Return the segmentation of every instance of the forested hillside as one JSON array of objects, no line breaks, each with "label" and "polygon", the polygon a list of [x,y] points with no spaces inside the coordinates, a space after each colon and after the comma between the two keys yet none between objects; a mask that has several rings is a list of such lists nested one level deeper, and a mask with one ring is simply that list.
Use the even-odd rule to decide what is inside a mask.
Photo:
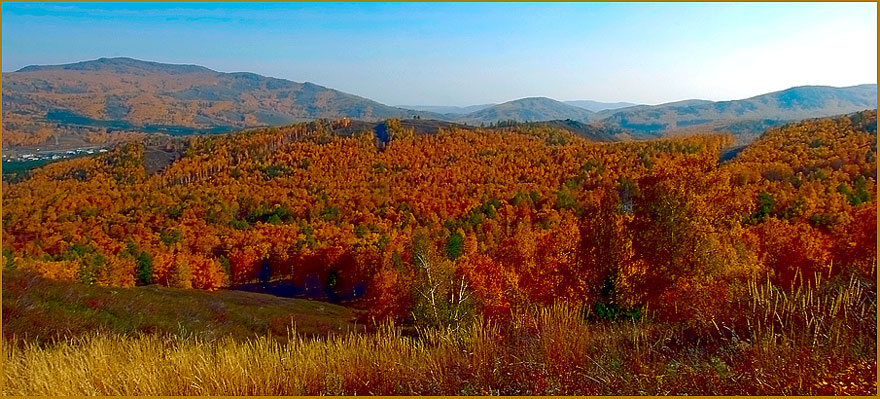
[{"label": "forested hillside", "polygon": [[3,146],[39,146],[48,142],[81,145],[86,142],[103,144],[113,139],[106,134],[123,131],[146,133],[191,134],[224,133],[250,127],[280,125],[319,118],[338,118],[347,117],[371,121],[393,117],[430,116],[434,114],[391,107],[371,100],[306,82],[296,82],[243,72],[224,73],[195,65],[166,64],[125,58],[103,58],[77,63],[61,65],[29,66],[15,72],[3,73]]},{"label": "forested hillside", "polygon": [[499,316],[535,303],[548,304],[561,299],[597,306],[609,312],[636,312],[646,308],[672,318],[725,311],[724,304],[739,295],[749,279],[766,277],[787,290],[850,271],[873,279],[876,263],[876,111],[809,121],[771,130],[729,162],[719,164],[719,152],[732,141],[730,137],[709,135],[617,144],[596,144],[549,126],[445,131],[419,136],[394,121],[387,122],[389,142],[384,146],[370,130],[344,138],[328,133],[348,121],[305,124],[218,137],[192,139],[184,156],[159,174],[145,174],[142,146],[128,145],[98,157],[59,162],[35,171],[29,180],[3,187],[3,247],[7,262],[58,279],[113,286],[157,283],[177,287],[212,289],[248,283],[289,283],[301,296],[353,302],[376,317],[430,323],[451,323],[467,311]]}]

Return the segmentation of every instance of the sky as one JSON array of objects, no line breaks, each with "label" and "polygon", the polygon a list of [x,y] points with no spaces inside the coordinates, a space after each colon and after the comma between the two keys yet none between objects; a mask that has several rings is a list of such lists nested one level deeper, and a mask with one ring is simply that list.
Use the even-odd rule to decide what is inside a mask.
[{"label": "sky", "polygon": [[466,105],[502,102],[524,97],[543,96],[561,100],[623,101],[652,104],[695,98],[713,100],[739,99],[801,85],[846,86],[877,82],[877,3],[388,3],[2,3],[2,71],[9,72],[33,64],[61,64],[105,57],[123,56],[152,61],[201,65],[221,72],[249,72],[301,82],[310,82],[393,105]]}]

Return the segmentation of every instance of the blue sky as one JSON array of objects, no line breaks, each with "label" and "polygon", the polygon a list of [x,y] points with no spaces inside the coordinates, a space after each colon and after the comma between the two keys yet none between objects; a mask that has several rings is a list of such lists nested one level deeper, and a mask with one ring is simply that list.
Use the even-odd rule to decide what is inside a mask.
[{"label": "blue sky", "polygon": [[31,64],[61,64],[103,57],[124,56],[153,61],[202,65],[223,72],[245,71],[302,82],[307,81],[394,105],[465,105],[505,101],[528,96],[545,96],[561,100],[626,101],[653,104],[692,98],[715,100],[737,99],[799,85],[851,85],[877,82],[877,3],[734,3],[712,4],[686,3],[635,4],[569,3],[402,3],[293,3],[154,3],[117,4],[111,3],[2,3],[2,71],[9,72]]}]

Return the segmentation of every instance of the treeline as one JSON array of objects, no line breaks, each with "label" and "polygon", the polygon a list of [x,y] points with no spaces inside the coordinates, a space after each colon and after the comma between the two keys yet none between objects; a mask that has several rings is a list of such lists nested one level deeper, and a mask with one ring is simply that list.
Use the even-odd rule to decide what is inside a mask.
[{"label": "treeline", "polygon": [[126,145],[99,157],[56,163],[33,172],[29,180],[3,187],[3,251],[9,267],[29,268],[50,277],[106,285],[160,284],[207,289],[250,283],[286,282],[315,297],[352,301],[378,319],[388,317],[435,325],[452,324],[479,313],[500,318],[534,304],[548,304],[560,299],[588,305],[605,318],[634,317],[647,310],[667,319],[720,316],[755,278],[765,278],[787,290],[845,273],[874,277],[876,261],[876,110],[847,116],[798,123],[771,130],[729,162],[719,164],[720,151],[734,142],[729,135],[707,135],[611,144],[592,143],[561,129],[545,126],[518,126],[441,131],[433,135],[418,135],[389,120],[388,144],[379,141],[372,130],[342,138],[331,133],[348,121],[320,122],[191,140],[183,157],[155,176],[143,172],[143,146]]}]

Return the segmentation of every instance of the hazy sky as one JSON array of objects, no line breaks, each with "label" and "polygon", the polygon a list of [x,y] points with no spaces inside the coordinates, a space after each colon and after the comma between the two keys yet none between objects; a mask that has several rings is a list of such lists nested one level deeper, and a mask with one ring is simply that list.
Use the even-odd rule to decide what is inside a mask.
[{"label": "hazy sky", "polygon": [[305,4],[252,3],[240,4],[187,3],[126,4],[2,3],[2,68],[5,73],[32,64],[61,64],[103,57],[124,56],[153,61],[202,65],[223,72],[245,71],[302,82],[307,81],[394,105],[464,105],[506,101],[527,96],[545,96],[561,100],[627,101],[651,104],[693,98],[714,100],[737,99],[799,85],[844,86],[877,82],[877,3],[731,4],[603,4],[599,3],[517,4],[492,3],[430,4],[405,3]]}]

